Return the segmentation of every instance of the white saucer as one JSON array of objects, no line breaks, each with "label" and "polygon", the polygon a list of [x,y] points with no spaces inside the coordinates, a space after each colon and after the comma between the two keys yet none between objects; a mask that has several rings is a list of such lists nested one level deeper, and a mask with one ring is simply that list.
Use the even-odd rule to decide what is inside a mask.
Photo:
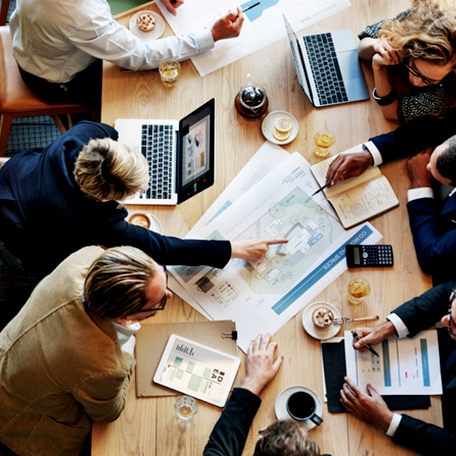
[{"label": "white saucer", "polygon": [[[163,234],[163,229],[161,224],[157,217],[150,213],[145,211],[136,211],[134,212],[129,212],[129,213],[126,219],[128,223],[130,219],[130,218],[134,216],[139,214],[145,216],[149,221],[150,225],[148,229],[155,232],[159,234]],[[139,226],[141,225],[137,225],[135,226]]]},{"label": "white saucer", "polygon": [[[152,40],[160,38],[163,33],[165,29],[165,23],[162,17],[157,13],[146,10],[137,13],[130,19],[129,24],[129,30],[138,38],[145,40]],[[144,13],[150,13],[155,17],[156,21],[156,25],[154,29],[150,32],[144,32],[139,29],[136,23],[136,20],[139,15]]]},{"label": "white saucer", "polygon": [[325,340],[330,339],[336,335],[342,327],[333,325],[332,325],[327,328],[319,328],[315,326],[312,320],[312,314],[315,309],[320,306],[325,306],[332,310],[335,319],[341,317],[339,310],[334,306],[326,302],[316,302],[307,306],[304,310],[302,317],[302,323],[305,330],[310,336],[316,339],[321,340]]},{"label": "white saucer", "polygon": [[[285,111],[273,111],[266,116],[263,121],[261,126],[263,134],[267,140],[275,144],[280,145],[284,145],[289,143],[295,139],[298,133],[299,129],[299,125],[295,117],[291,114]],[[289,117],[292,122],[293,126],[290,136],[287,140],[283,141],[279,141],[273,137],[274,125],[277,118],[284,116]]]},{"label": "white saucer", "polygon": [[[276,400],[275,405],[275,412],[277,419],[293,419],[289,414],[287,410],[286,404],[289,396],[298,391],[303,391],[309,394],[314,398],[316,405],[316,409],[315,413],[320,417],[322,417],[322,403],[320,399],[316,393],[311,389],[305,386],[299,385],[293,385],[284,389],[279,395]],[[303,421],[297,421],[300,423],[307,429],[309,430],[315,427],[316,425],[311,419]]]}]

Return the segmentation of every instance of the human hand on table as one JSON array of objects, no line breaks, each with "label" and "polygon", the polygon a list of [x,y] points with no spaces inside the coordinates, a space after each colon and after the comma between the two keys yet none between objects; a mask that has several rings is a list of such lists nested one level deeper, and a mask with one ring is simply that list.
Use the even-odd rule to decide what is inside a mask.
[{"label": "human hand on table", "polygon": [[233,38],[239,36],[242,26],[244,19],[244,14],[242,13],[242,9],[238,6],[236,10],[231,10],[224,16],[216,21],[213,25],[211,29],[214,41],[215,43],[219,40]]},{"label": "human hand on table", "polygon": [[277,342],[270,342],[272,336],[268,333],[263,336],[259,333],[255,340],[251,341],[247,352],[246,367],[246,376],[241,385],[241,388],[247,389],[258,396],[264,387],[274,378],[280,367],[284,358],[283,354],[279,356],[274,360],[274,351],[277,346]]},{"label": "human hand on table", "polygon": [[395,51],[391,47],[388,41],[383,39],[377,39],[373,42],[372,46],[375,53],[372,58],[373,64],[379,66],[384,66],[397,65],[402,61],[402,57]]},{"label": "human hand on table", "polygon": [[429,163],[430,157],[433,151],[434,150],[430,147],[425,150],[417,154],[410,158],[407,162],[407,169],[408,173],[411,183],[411,188],[417,188],[430,187],[432,176],[430,172],[427,168]]},{"label": "human hand on table", "polygon": [[183,4],[184,4],[184,0],[161,0],[161,1],[163,4],[172,15],[176,17],[177,13],[176,9]]},{"label": "human hand on table", "polygon": [[353,340],[353,348],[357,350],[364,351],[369,350],[365,346],[366,344],[370,345],[374,345],[381,342],[392,335],[397,333],[394,325],[388,320],[380,325],[372,327],[358,328],[355,329],[356,334],[359,336],[359,340]]},{"label": "human hand on table", "polygon": [[346,409],[357,418],[365,422],[378,426],[386,432],[388,429],[393,417],[393,412],[391,412],[383,399],[371,385],[367,383],[367,394],[362,391],[350,378],[344,377],[345,382],[340,392],[341,398],[341,402]]},{"label": "human hand on table", "polygon": [[266,253],[270,245],[288,243],[288,240],[284,239],[264,239],[260,240],[256,239],[246,239],[248,240],[236,241],[232,241],[231,244],[232,253],[231,254],[231,258],[238,258],[243,259],[249,261],[257,261],[261,259]]},{"label": "human hand on table", "polygon": [[358,153],[339,154],[331,163],[326,175],[326,182],[332,182],[331,187],[340,181],[341,182],[350,177],[357,176],[365,172],[367,168],[373,164],[373,158],[368,150],[363,150],[362,152]]}]

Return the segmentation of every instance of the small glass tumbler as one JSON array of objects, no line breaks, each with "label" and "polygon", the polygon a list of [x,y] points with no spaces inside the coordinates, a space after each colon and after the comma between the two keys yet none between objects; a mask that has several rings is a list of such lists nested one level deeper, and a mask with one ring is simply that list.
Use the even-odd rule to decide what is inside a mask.
[{"label": "small glass tumbler", "polygon": [[371,290],[371,287],[369,283],[366,279],[358,277],[350,281],[347,288],[348,293],[347,297],[349,302],[353,304],[359,304],[363,301],[366,296],[368,296]]},{"label": "small glass tumbler", "polygon": [[314,149],[316,156],[322,158],[327,157],[330,152],[333,145],[336,141],[334,133],[330,131],[326,130],[321,130],[316,133],[314,137]]},{"label": "small glass tumbler", "polygon": [[175,403],[174,408],[178,424],[181,427],[185,427],[197,413],[198,409],[198,403],[194,398],[190,396],[185,395],[178,398]]},{"label": "small glass tumbler", "polygon": [[173,88],[176,84],[180,74],[181,65],[177,61],[171,60],[166,60],[161,62],[159,66],[159,72],[161,80],[164,85],[169,88]]}]

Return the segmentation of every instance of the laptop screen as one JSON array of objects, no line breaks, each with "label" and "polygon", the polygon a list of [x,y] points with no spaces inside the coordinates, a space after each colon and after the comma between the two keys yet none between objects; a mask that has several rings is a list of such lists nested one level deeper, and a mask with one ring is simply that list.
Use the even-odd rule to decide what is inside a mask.
[{"label": "laptop screen", "polygon": [[179,145],[177,182],[178,204],[211,186],[214,182],[215,137],[215,99],[212,99],[180,121],[179,130]]}]

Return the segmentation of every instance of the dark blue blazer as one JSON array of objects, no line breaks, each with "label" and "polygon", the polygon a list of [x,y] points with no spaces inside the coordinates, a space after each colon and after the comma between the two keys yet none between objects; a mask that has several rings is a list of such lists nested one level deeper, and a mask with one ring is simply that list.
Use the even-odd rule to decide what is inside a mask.
[{"label": "dark blue blazer", "polygon": [[[456,379],[450,381],[444,388],[442,404],[450,413],[444,413],[445,429],[427,423],[404,414],[393,440],[395,442],[411,449],[421,454],[432,456],[439,455],[456,455]],[[456,286],[456,280],[436,286],[422,295],[407,302],[394,311],[403,321],[410,332],[410,337],[414,336],[422,330],[426,329],[447,314],[451,292]],[[451,340],[452,349],[456,349],[456,341]]]},{"label": "dark blue blazer", "polygon": [[0,168],[0,236],[8,250],[23,261],[25,267],[45,276],[70,254],[85,246],[98,244],[107,247],[129,245],[142,249],[160,264],[210,265],[221,268],[229,261],[231,254],[230,241],[214,241],[184,240],[160,235],[138,226],[131,225],[124,220],[128,211],[116,201],[99,202],[86,198],[80,190],[73,177],[74,165],[80,150],[92,139],[109,137],[117,141],[118,132],[108,125],[84,121],[79,123],[43,150],[29,150],[16,155]]},{"label": "dark blue blazer", "polygon": [[[418,261],[423,271],[433,275],[433,283],[436,284],[456,279],[456,274],[452,265],[456,255],[456,194],[443,204],[437,199],[424,198],[413,201],[407,204],[411,229],[413,236]],[[375,137],[371,139],[380,151],[384,163],[400,158],[411,156],[431,146],[437,146],[456,133],[456,111],[450,111],[444,119],[438,119],[431,117],[422,118],[399,127],[393,132]]]}]

